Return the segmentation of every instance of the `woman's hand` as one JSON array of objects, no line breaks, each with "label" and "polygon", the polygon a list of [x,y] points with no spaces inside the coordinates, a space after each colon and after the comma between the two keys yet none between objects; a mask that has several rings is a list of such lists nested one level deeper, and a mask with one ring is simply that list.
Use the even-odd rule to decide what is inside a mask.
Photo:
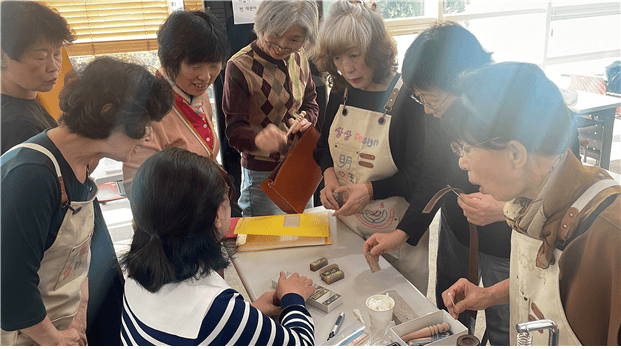
[{"label": "woman's hand", "polygon": [[263,152],[269,154],[277,152],[284,147],[287,143],[285,132],[279,129],[273,124],[268,124],[255,138],[255,143],[258,149]]},{"label": "woman's hand", "polygon": [[291,126],[290,133],[293,134],[302,131],[302,132],[307,130],[312,124],[305,118],[306,113],[307,112],[303,111],[298,114],[299,115],[298,117],[302,119],[296,125],[296,118],[292,118],[288,119],[288,124],[290,128]]},{"label": "woman's hand", "polygon": [[491,306],[501,304],[505,304],[509,302],[509,279],[506,279],[488,288],[484,288],[473,284],[465,278],[461,278],[453,285],[442,293],[442,297],[445,305],[450,315],[457,319],[460,313],[466,310],[483,310]]},{"label": "woman's hand", "polygon": [[293,273],[287,279],[286,273],[281,270],[280,276],[276,290],[276,295],[279,300],[285,295],[289,293],[293,293],[298,294],[306,300],[314,293],[315,289],[313,285],[313,281],[305,276],[301,276],[297,273]]},{"label": "woman's hand", "polygon": [[336,200],[333,195],[333,192],[340,187],[334,168],[330,167],[324,171],[324,188],[320,192],[320,199],[324,208],[331,210],[338,210],[339,208],[338,202]]},{"label": "woman's hand", "polygon": [[459,206],[463,209],[464,214],[470,223],[480,226],[484,226],[496,222],[505,220],[503,209],[505,202],[497,201],[491,195],[483,194],[478,192],[471,194],[463,194],[459,196],[458,201]]},{"label": "woman's hand", "polygon": [[333,191],[339,193],[343,196],[343,206],[335,212],[334,211],[333,216],[349,216],[363,210],[371,200],[369,192],[365,183],[357,184],[342,186]]},{"label": "woman's hand", "polygon": [[408,235],[403,231],[399,229],[389,233],[376,233],[367,239],[363,246],[363,253],[366,253],[370,251],[372,255],[377,256],[384,253],[391,252],[398,250],[408,239]]},{"label": "woman's hand", "polygon": [[277,292],[271,291],[270,292],[266,292],[262,295],[257,300],[252,303],[252,306],[256,308],[261,312],[266,315],[270,317],[277,316],[280,312],[280,304],[278,305],[274,304],[274,296]]}]

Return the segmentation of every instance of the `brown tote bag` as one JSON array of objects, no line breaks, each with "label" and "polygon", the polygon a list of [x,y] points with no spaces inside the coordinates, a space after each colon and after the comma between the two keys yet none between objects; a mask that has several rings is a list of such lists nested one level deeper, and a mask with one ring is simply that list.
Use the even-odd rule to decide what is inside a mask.
[{"label": "brown tote bag", "polygon": [[322,178],[321,170],[314,160],[313,155],[313,151],[320,134],[314,126],[310,126],[303,134],[293,145],[283,160],[261,184],[259,187],[280,209],[289,214],[299,214],[303,212],[307,204],[312,197]]}]

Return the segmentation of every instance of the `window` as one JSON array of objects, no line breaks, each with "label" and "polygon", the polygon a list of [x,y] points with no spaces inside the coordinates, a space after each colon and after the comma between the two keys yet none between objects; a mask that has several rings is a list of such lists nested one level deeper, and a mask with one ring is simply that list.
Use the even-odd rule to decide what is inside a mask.
[{"label": "window", "polygon": [[190,10],[203,9],[203,1],[168,1],[164,0],[146,1],[111,0],[92,1],[86,0],[78,1],[47,1],[46,5],[57,10],[69,23],[76,34],[76,41],[67,49],[69,56],[76,56],[157,50],[156,32],[172,10],[183,8]]}]

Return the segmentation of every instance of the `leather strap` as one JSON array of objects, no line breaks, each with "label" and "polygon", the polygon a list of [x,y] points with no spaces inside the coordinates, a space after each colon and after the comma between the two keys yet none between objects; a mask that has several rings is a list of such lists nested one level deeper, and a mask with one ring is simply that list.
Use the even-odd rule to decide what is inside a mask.
[{"label": "leather strap", "polygon": [[[478,278],[478,244],[479,246],[478,237],[478,230],[476,225],[469,223],[470,243],[469,273],[469,281],[478,286],[479,283]],[[466,193],[458,188],[452,188],[449,184],[447,186],[436,193],[423,210],[423,214],[429,214],[444,195],[449,192],[454,192],[459,195]],[[469,309],[469,315],[476,320],[477,312]]]}]

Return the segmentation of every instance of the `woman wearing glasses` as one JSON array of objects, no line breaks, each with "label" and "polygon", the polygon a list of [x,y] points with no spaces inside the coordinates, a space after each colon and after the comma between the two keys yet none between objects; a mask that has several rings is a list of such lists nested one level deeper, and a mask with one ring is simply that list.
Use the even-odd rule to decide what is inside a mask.
[{"label": "woman wearing glasses", "polygon": [[[315,101],[316,93],[312,79],[307,55],[311,53],[316,40],[318,28],[318,11],[314,0],[298,1],[263,1],[256,14],[254,30],[259,38],[235,54],[227,64],[223,93],[222,109],[226,117],[226,133],[230,145],[241,153],[242,179],[239,203],[244,217],[284,214],[261,190],[259,186],[284,157],[288,141],[286,134],[290,127],[292,134],[305,130],[317,122],[319,107]],[[294,124],[297,118],[301,120]]]},{"label": "woman wearing glasses", "polygon": [[[408,206],[407,200],[415,186],[414,180],[421,171],[424,140],[423,108],[410,98],[411,92],[405,91],[400,75],[396,71],[396,45],[394,39],[390,36],[379,11],[360,2],[350,1],[337,1],[330,8],[320,30],[318,54],[315,61],[319,69],[328,72],[332,90],[326,112],[326,116],[314,155],[324,174],[325,187],[321,192],[321,201],[325,208],[336,210],[334,214],[362,237],[367,238],[376,232],[387,233],[397,230],[406,232],[414,228],[406,213]],[[428,280],[428,240],[425,238],[412,245],[406,244],[399,250],[385,257],[409,280],[426,295]],[[336,197],[343,197],[342,203]]]},{"label": "woman wearing glasses", "polygon": [[[444,124],[457,135],[460,168],[468,173],[469,180],[495,199],[508,202],[503,206],[506,222],[512,227],[510,279],[483,288],[462,279],[441,294],[450,312],[455,317],[466,309],[480,310],[496,304],[510,304],[511,346],[517,343],[516,325],[533,320],[546,319],[554,321],[558,332],[559,345],[618,345],[621,334],[621,260],[619,252],[621,244],[621,187],[606,171],[596,166],[584,166],[569,150],[572,114],[565,104],[561,93],[538,66],[524,63],[507,62],[489,65],[461,76],[455,85],[460,97],[445,114]],[[548,332],[531,331],[532,345],[548,345]],[[466,296],[453,305],[448,294]]]},{"label": "woman wearing glasses", "polygon": [[[406,241],[418,241],[428,228],[437,212],[437,208],[430,214],[422,214],[423,209],[436,193],[447,185],[464,190],[469,195],[461,195],[459,199],[449,193],[437,207],[442,207],[439,228],[438,254],[436,264],[436,305],[445,309],[441,294],[456,281],[469,276],[469,221],[478,225],[479,241],[478,270],[485,284],[493,284],[507,278],[509,274],[510,230],[502,214],[502,205],[490,196],[479,193],[478,187],[469,183],[467,175],[458,168],[456,158],[450,147],[451,141],[441,125],[442,116],[456,98],[451,88],[454,80],[463,71],[491,63],[491,53],[485,51],[474,35],[457,23],[445,22],[435,25],[421,33],[410,46],[404,58],[403,69],[405,83],[413,93],[411,98],[426,109],[426,122],[425,169],[410,201],[409,212],[417,224],[406,234],[398,231],[388,234],[372,236],[365,244],[363,250],[376,254],[398,248]],[[508,345],[508,327],[509,311],[508,306],[497,306],[486,310],[487,336],[493,345]],[[474,328],[475,323],[465,312],[459,319],[465,325]],[[467,205],[476,206],[471,209]]]}]

